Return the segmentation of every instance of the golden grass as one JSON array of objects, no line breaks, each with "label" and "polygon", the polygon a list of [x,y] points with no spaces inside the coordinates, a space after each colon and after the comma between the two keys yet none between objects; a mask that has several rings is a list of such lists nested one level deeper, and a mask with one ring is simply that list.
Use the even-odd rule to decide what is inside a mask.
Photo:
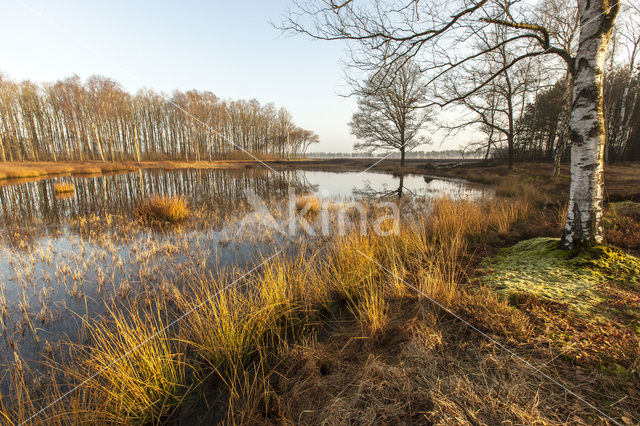
[{"label": "golden grass", "polygon": [[69,183],[55,183],[53,187],[54,191],[56,194],[60,194],[71,193],[75,191],[75,187],[73,184]]},{"label": "golden grass", "polygon": [[72,172],[73,174],[84,175],[97,175],[107,171],[110,171],[112,169],[106,169],[104,170],[100,167],[85,165],[81,166],[78,166],[73,168]]},{"label": "golden grass", "polygon": [[319,213],[321,209],[321,202],[317,197],[313,196],[301,196],[296,199],[295,203],[295,207],[296,213],[304,212],[304,216],[310,218],[316,217]]},{"label": "golden grass", "polygon": [[73,174],[77,175],[98,174],[110,172],[135,170],[138,166],[132,162],[108,163],[93,161],[90,162],[0,162],[0,179],[16,179],[37,178],[55,175],[66,175]]},{"label": "golden grass", "polygon": [[[176,408],[185,392],[185,357],[181,342],[172,339],[167,333],[160,309],[165,307],[160,301],[157,305],[158,311],[143,315],[138,311],[112,311],[106,319],[91,324],[87,330],[93,341],[91,348],[82,348],[81,363],[76,377],[79,382],[88,377],[90,379],[82,390],[96,396],[100,409],[105,417],[111,417],[115,422],[124,423],[146,424],[156,422],[170,414]],[[110,324],[105,328],[104,323]]]},{"label": "golden grass", "polygon": [[184,221],[189,217],[190,211],[186,199],[181,196],[170,197],[160,196],[156,196],[142,202],[136,209],[135,214],[144,223],[160,225],[165,224],[176,224]]},{"label": "golden grass", "polygon": [[[41,416],[34,424],[83,423],[156,423],[173,420],[171,415],[182,408],[187,394],[195,388],[212,386],[223,396],[229,423],[339,423],[364,419],[373,424],[385,420],[377,414],[383,411],[391,425],[410,409],[415,413],[424,408],[424,416],[412,421],[495,423],[507,418],[515,423],[556,422],[561,418],[530,401],[541,391],[507,354],[497,354],[474,335],[431,306],[430,298],[491,333],[515,342],[530,333],[531,323],[518,311],[483,288],[472,291],[465,286],[471,242],[507,233],[534,212],[522,193],[514,198],[493,200],[482,203],[444,199],[435,200],[430,215],[401,227],[399,235],[351,234],[336,239],[319,250],[304,246],[296,257],[274,257],[239,285],[225,288],[240,276],[241,270],[215,277],[197,275],[153,303],[150,309],[113,310],[110,315],[87,325],[92,339],[62,371],[70,387],[97,373],[82,389]],[[0,412],[18,424],[60,393],[59,376],[52,377],[51,391],[44,397],[29,390],[28,380],[16,373],[11,401],[2,401]],[[164,221],[174,202],[158,198],[146,201],[138,211],[144,221]],[[553,408],[563,404],[564,393],[545,390],[544,397]],[[168,331],[163,327],[184,313],[189,316]],[[181,198],[177,210],[183,221],[189,209]],[[340,326],[336,334],[323,328],[337,321]],[[129,357],[119,358],[131,348],[138,348]],[[315,336],[328,335],[324,343]]]},{"label": "golden grass", "polygon": [[272,161],[276,158],[258,155],[254,158],[244,153],[230,154],[211,161],[144,161],[140,162],[130,161],[103,162],[99,161],[63,161],[53,162],[49,161],[35,162],[0,162],[0,180],[36,179],[56,175],[98,175],[106,173],[135,171],[141,168],[150,169],[158,168],[167,169],[183,169],[231,168],[257,164],[256,157],[261,161]]}]

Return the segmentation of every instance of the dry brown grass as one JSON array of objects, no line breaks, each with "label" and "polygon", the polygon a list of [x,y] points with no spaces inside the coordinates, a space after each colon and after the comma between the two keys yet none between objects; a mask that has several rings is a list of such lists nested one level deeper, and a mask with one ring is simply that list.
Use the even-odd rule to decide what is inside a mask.
[{"label": "dry brown grass", "polygon": [[145,223],[158,225],[167,224],[175,224],[183,222],[189,217],[190,211],[186,199],[181,196],[170,197],[160,196],[156,196],[142,202],[136,209],[135,213],[139,220]]},{"label": "dry brown grass", "polygon": [[[559,424],[567,423],[590,424],[597,422],[589,407],[569,398],[562,388],[551,385],[522,363],[476,335],[461,323],[443,316],[427,300],[405,300],[390,301],[392,315],[381,339],[371,340],[362,335],[357,327],[345,322],[340,324],[330,337],[307,343],[296,348],[285,365],[274,375],[265,392],[271,396],[265,410],[265,423],[332,424]],[[577,371],[571,375],[572,385],[588,386],[592,380],[599,382],[599,391],[611,396],[622,394],[616,389],[617,383],[602,374]],[[544,352],[531,353],[524,347],[519,347],[520,353],[528,353],[527,358],[540,367],[549,360]],[[599,396],[583,389],[591,400],[598,400]],[[546,370],[558,368],[562,375],[562,366],[545,366]]]},{"label": "dry brown grass", "polygon": [[0,179],[24,179],[28,178],[32,179],[56,175],[65,175],[74,174],[78,175],[97,174],[120,171],[129,171],[138,168],[135,163],[131,162],[107,163],[94,161],[90,162],[0,162]]},{"label": "dry brown grass", "polygon": [[[190,420],[200,417],[202,407],[185,404],[188,391],[200,387],[203,394],[213,395],[210,405],[226,411],[229,424],[462,424],[603,422],[591,409],[539,376],[524,364],[436,306],[434,301],[516,351],[543,371],[566,384],[616,418],[638,419],[640,389],[637,384],[564,362],[561,353],[555,351],[545,332],[563,333],[561,321],[556,329],[545,325],[529,310],[516,308],[473,282],[473,260],[478,241],[492,241],[496,236],[508,234],[539,213],[525,198],[536,199],[523,191],[513,197],[480,203],[445,199],[436,200],[430,215],[411,225],[403,226],[399,235],[384,237],[373,234],[352,234],[335,239],[319,249],[305,247],[293,258],[280,257],[270,260],[238,286],[219,292],[239,277],[241,270],[214,278],[196,274],[153,305],[156,309],[133,309],[125,315],[120,312],[90,325],[93,342],[65,367],[66,386],[81,382],[83,377],[115,362],[116,368],[110,368],[37,420],[36,424],[134,422],[155,423],[174,420],[173,414],[183,409]],[[15,392],[0,410],[17,424],[61,392],[57,375],[49,392],[34,393],[25,376],[16,373]],[[183,313],[191,314],[169,333],[161,327]],[[127,360],[118,360],[121,354],[145,341],[141,351]]]},{"label": "dry brown grass", "polygon": [[69,183],[55,183],[53,187],[54,191],[56,194],[60,194],[71,193],[75,191],[75,187],[73,184]]},{"label": "dry brown grass", "polygon": [[313,196],[301,196],[296,199],[295,204],[295,209],[297,214],[304,211],[304,215],[311,218],[315,217],[320,213],[321,207],[321,202],[317,197]]}]

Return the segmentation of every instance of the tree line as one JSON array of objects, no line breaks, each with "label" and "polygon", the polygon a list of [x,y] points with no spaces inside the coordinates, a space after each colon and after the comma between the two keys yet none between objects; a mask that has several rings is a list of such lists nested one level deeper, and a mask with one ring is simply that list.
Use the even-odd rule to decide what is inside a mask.
[{"label": "tree line", "polygon": [[211,160],[240,152],[261,157],[285,157],[303,154],[311,143],[318,143],[318,136],[313,132],[296,126],[289,111],[271,103],[264,105],[255,100],[222,100],[209,91],[175,91],[170,96],[147,89],[131,94],[114,80],[100,76],[92,76],[84,82],[77,76],[46,84],[36,84],[29,81],[15,82],[0,76],[0,161],[91,160],[110,161],[133,160],[137,161],[166,159],[192,161]]},{"label": "tree line", "polygon": [[[640,161],[640,70],[635,70],[626,65],[618,65],[607,71],[604,77],[604,111],[605,131],[605,161],[612,163],[616,161]],[[539,91],[525,107],[518,119],[515,130],[515,156],[517,161],[552,161],[559,155],[563,161],[569,154],[562,144],[558,144],[558,133],[562,131],[561,120],[567,84],[567,79],[560,79],[552,86]],[[495,145],[495,156],[502,157],[507,155],[503,147]],[[562,152],[556,153],[559,148]]]}]

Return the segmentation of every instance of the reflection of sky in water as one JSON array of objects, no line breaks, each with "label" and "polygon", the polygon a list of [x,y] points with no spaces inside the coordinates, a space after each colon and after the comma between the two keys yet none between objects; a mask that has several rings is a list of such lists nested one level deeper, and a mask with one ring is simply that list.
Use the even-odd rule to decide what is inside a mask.
[{"label": "reflection of sky in water", "polygon": [[455,179],[447,179],[416,175],[406,175],[402,178],[389,174],[369,172],[351,172],[339,173],[310,171],[312,172],[304,172],[305,182],[313,186],[315,194],[329,198],[349,198],[358,192],[369,192],[373,195],[395,191],[402,185],[403,195],[422,196],[442,196],[447,195],[453,198],[463,198],[478,199],[491,194],[489,189],[480,185],[471,185],[467,182]]},{"label": "reflection of sky in water", "polygon": [[[213,212],[226,212],[225,220],[240,220],[247,211],[247,192],[253,191],[265,200],[285,200],[291,187],[299,194],[312,192],[334,200],[347,200],[364,196],[374,196],[397,190],[402,183],[403,194],[429,197],[482,198],[489,189],[460,181],[436,179],[415,175],[401,177],[377,173],[342,173],[307,171],[286,171],[274,173],[263,170],[218,170],[145,171],[108,176],[88,177],[64,177],[0,187],[0,219],[3,230],[14,229],[29,235],[21,248],[5,238],[0,243],[0,301],[6,300],[5,324],[4,339],[12,344],[0,347],[0,363],[7,360],[14,348],[26,359],[37,359],[45,341],[54,342],[62,335],[79,338],[83,316],[105,313],[105,306],[126,293],[135,294],[173,281],[180,282],[179,267],[188,266],[214,274],[219,268],[247,266],[276,252],[281,246],[294,251],[296,244],[280,234],[269,240],[260,240],[256,234],[240,240],[224,232],[235,226],[186,229],[182,233],[170,232],[136,231],[130,240],[106,244],[87,239],[78,233],[78,227],[70,225],[72,219],[118,212],[128,214],[140,200],[155,194],[186,196],[194,207]],[[55,198],[53,184],[62,181],[71,181],[77,188],[72,198]],[[32,324],[26,323],[24,311],[29,313]],[[43,323],[37,319],[43,314],[50,319]],[[30,331],[36,327],[40,343]],[[107,229],[105,239],[112,240]]]},{"label": "reflection of sky in water", "polygon": [[[60,177],[33,182],[0,186],[0,220],[5,226],[37,223],[45,226],[62,224],[70,219],[96,214],[128,212],[143,199],[156,194],[186,196],[193,206],[228,211],[236,210],[237,205],[246,200],[246,194],[250,189],[262,198],[270,200],[284,198],[291,187],[297,193],[314,192],[319,195],[343,200],[355,197],[370,196],[374,197],[396,195],[401,188],[403,195],[427,196],[431,197],[447,195],[453,198],[482,198],[486,189],[481,186],[472,186],[465,182],[414,175],[400,177],[387,174],[368,172],[361,173],[351,172],[342,173],[309,171],[284,171],[276,173],[256,168],[226,170],[220,169],[198,170],[193,169],[168,171],[150,170],[106,176],[88,177]],[[76,191],[69,197],[61,198],[54,195],[53,186],[57,182],[72,182]]]}]

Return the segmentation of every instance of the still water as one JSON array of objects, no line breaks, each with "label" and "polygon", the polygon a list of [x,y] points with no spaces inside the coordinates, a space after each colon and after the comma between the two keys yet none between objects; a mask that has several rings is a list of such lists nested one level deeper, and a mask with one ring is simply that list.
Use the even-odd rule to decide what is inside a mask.
[{"label": "still water", "polygon": [[[459,181],[412,175],[402,177],[377,173],[294,171],[273,172],[255,168],[237,169],[141,170],[137,172],[93,177],[61,177],[24,183],[4,182],[0,188],[0,310],[2,340],[0,351],[0,365],[13,360],[13,351],[26,360],[36,360],[64,337],[81,343],[88,337],[83,335],[83,321],[105,312],[106,308],[153,291],[169,291],[194,275],[215,277],[226,268],[243,268],[280,250],[295,252],[296,240],[277,234],[258,232],[235,238],[234,227],[256,207],[250,202],[250,195],[255,194],[272,210],[282,206],[291,194],[311,194],[322,200],[341,203],[362,199],[406,200],[442,197],[477,199],[493,195],[491,189]],[[153,195],[182,196],[188,200],[195,217],[185,225],[167,230],[150,229],[136,223],[132,212],[141,201]],[[67,196],[57,196],[53,188],[57,182],[71,182],[76,192]]]}]

